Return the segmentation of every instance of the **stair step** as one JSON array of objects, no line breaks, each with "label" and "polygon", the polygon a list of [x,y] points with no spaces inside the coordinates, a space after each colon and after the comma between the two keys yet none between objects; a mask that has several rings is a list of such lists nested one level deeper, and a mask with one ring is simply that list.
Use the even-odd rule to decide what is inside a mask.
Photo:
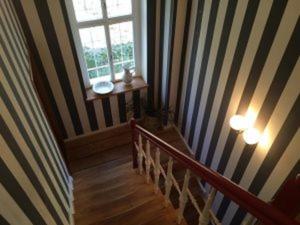
[{"label": "stair step", "polygon": [[176,224],[176,214],[174,208],[171,206],[167,208],[164,207],[164,199],[161,193],[154,194],[153,184],[147,184],[145,180],[145,176],[140,176],[132,168],[131,163],[126,163],[113,167],[109,164],[103,164],[75,174],[75,192],[74,190],[75,217],[76,225],[86,225],[93,224],[110,225],[115,224],[122,225],[142,225],[161,224],[170,225]]},{"label": "stair step", "polygon": [[[80,159],[73,158],[71,164],[74,180],[74,199],[75,213],[74,217],[76,225],[173,225],[177,224],[177,218],[176,209],[178,206],[178,193],[172,190],[171,197],[172,204],[164,208],[164,183],[161,177],[160,184],[161,192],[155,195],[154,191],[153,182],[147,185],[145,175],[139,176],[132,167],[131,145],[126,145],[121,146],[102,151],[94,150],[89,152],[91,154],[80,153]],[[178,134],[169,134],[175,130],[159,132],[160,137],[172,145],[186,150],[184,152],[188,154],[184,145]],[[198,218],[197,213],[194,213],[192,205],[188,202],[184,215],[186,220],[182,221],[181,225],[194,225]],[[180,187],[182,186],[186,169],[181,164],[174,162],[173,169],[174,175]],[[201,197],[196,179],[192,175],[191,180],[190,188],[192,192],[197,199]],[[168,160],[168,156],[162,153],[162,158],[161,165],[166,169],[166,164]],[[153,158],[155,151],[151,151]],[[83,152],[85,147],[80,146]],[[97,144],[97,148],[101,146]]]},{"label": "stair step", "polygon": [[[199,186],[197,179],[192,173],[190,178],[189,185],[189,189],[196,200],[201,210],[204,206],[204,194]],[[190,225],[197,225],[198,223],[199,215],[190,200],[188,200],[184,213],[184,217],[187,224]],[[175,162],[173,165],[173,175],[175,178],[180,188],[182,188],[183,183],[184,181],[184,177],[186,172],[186,168],[180,164]],[[176,210],[179,206],[179,194],[175,187],[173,186],[172,186],[170,194],[170,200],[172,205]],[[159,186],[160,189],[163,194],[165,193],[165,187],[164,180],[161,176]],[[165,164],[161,166],[163,167],[166,172],[167,165],[166,162]]]},{"label": "stair step", "polygon": [[162,203],[161,205],[163,199],[161,198],[157,198],[156,196],[156,198],[130,210],[121,214],[107,219],[101,222],[101,225],[136,225],[157,224],[157,220],[159,220],[160,224],[169,225],[175,225],[176,223],[176,218],[175,213],[169,208],[165,208]]},{"label": "stair step", "polygon": [[74,201],[79,201],[83,203],[96,200],[102,203],[107,203],[133,192],[136,191],[137,187],[138,186],[144,183],[146,181],[143,179],[127,180],[122,177],[118,182],[116,178],[109,186],[106,185],[101,187],[97,186],[98,187],[92,187],[97,190],[93,191],[89,191],[82,193],[76,193],[76,197]]},{"label": "stair step", "polygon": [[127,212],[134,210],[134,209],[155,199],[157,199],[153,192],[149,191],[150,187],[146,190],[138,190],[142,186],[138,186],[136,189],[124,194],[125,193],[120,193],[115,197],[109,200],[101,198],[95,198],[93,203],[86,207],[81,210],[78,210],[78,216],[81,216],[85,221],[90,220],[103,221],[109,218],[116,217],[116,215],[121,215]]},{"label": "stair step", "polygon": [[92,167],[97,166],[100,164],[113,163],[116,167],[116,165],[120,165],[127,162],[131,162],[132,158],[131,153],[131,145],[125,145],[123,146],[106,150],[102,151],[101,152],[96,154],[92,154],[86,157],[74,160],[71,161],[70,166],[73,173],[84,170],[84,169],[88,169]]}]

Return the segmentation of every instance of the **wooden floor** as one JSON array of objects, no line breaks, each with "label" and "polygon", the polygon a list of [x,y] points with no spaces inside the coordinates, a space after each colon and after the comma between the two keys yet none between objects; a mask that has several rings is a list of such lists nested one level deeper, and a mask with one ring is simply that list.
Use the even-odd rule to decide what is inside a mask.
[{"label": "wooden floor", "polygon": [[[71,161],[74,181],[74,199],[75,213],[74,217],[76,225],[149,225],[161,225],[177,224],[175,211],[172,205],[166,208],[163,204],[164,201],[162,193],[155,195],[151,184],[146,184],[145,177],[137,174],[131,167],[131,144],[129,139],[127,145],[125,142],[120,146],[113,148],[98,152],[96,149],[93,154]],[[173,128],[159,133],[159,137],[163,139],[175,147],[187,153],[187,149],[177,133]],[[83,145],[80,149],[84,149]],[[184,220],[182,224],[186,224]],[[92,144],[88,143],[89,147]]]}]

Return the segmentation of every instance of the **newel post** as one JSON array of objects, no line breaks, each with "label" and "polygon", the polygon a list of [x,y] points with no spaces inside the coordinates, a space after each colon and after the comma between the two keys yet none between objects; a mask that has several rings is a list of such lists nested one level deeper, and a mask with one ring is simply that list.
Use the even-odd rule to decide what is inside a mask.
[{"label": "newel post", "polygon": [[133,160],[132,158],[133,162],[133,168],[137,168],[138,166],[137,155],[137,151],[135,143],[137,139],[135,138],[137,137],[136,133],[137,133],[135,129],[136,129],[136,122],[134,118],[133,117],[130,121],[130,125],[132,133],[132,154]]}]

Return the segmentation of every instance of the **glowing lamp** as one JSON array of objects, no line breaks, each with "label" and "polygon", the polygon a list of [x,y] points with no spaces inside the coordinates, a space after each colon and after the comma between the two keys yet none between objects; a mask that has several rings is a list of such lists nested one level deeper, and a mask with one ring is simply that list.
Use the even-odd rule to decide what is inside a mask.
[{"label": "glowing lamp", "polygon": [[247,123],[245,117],[241,115],[235,115],[231,117],[229,122],[232,129],[239,131],[243,130],[247,128]]},{"label": "glowing lamp", "polygon": [[244,141],[248,144],[251,145],[258,143],[261,135],[259,131],[257,129],[253,128],[248,128],[250,129],[245,130],[243,134]]}]

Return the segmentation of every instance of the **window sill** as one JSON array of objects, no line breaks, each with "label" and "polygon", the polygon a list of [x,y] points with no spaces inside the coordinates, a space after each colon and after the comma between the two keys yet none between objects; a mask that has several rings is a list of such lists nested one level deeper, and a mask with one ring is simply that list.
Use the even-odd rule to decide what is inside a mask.
[{"label": "window sill", "polygon": [[86,89],[86,93],[87,97],[86,100],[89,101],[93,101],[95,100],[104,98],[119,94],[127,92],[132,91],[143,89],[148,87],[148,85],[143,79],[141,76],[138,76],[134,77],[130,86],[126,86],[124,82],[122,81],[118,81],[114,82],[114,88],[112,92],[108,94],[104,95],[101,95],[93,92],[92,88],[90,88]]}]

